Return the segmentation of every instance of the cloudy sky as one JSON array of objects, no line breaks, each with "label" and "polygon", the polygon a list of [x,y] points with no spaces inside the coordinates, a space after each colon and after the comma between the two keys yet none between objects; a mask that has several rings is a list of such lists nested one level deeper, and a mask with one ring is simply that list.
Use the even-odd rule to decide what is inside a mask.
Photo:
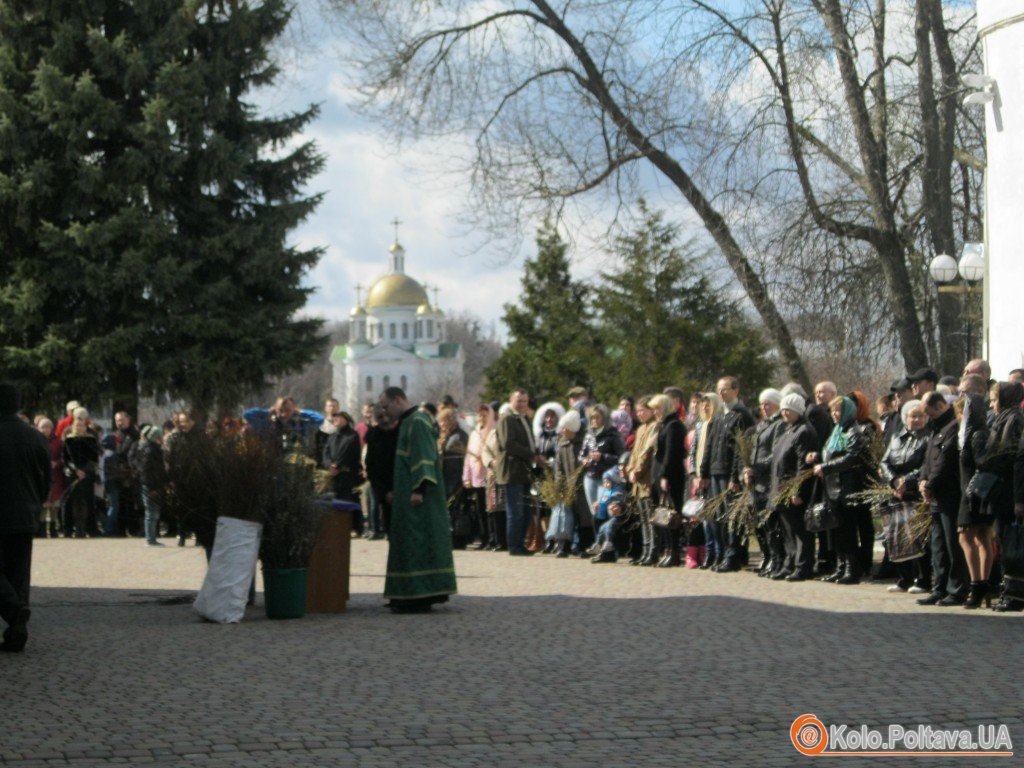
[{"label": "cloudy sky", "polygon": [[309,187],[310,192],[324,192],[324,200],[314,215],[294,233],[299,244],[326,248],[325,255],[306,281],[317,290],[307,307],[308,313],[334,319],[346,317],[354,302],[356,284],[368,285],[385,271],[396,217],[402,222],[399,234],[406,251],[406,273],[440,290],[439,302],[445,310],[467,310],[501,333],[502,303],[514,301],[519,291],[522,253],[510,254],[507,248],[468,231],[458,217],[464,197],[451,178],[426,171],[433,159],[429,146],[419,145],[397,149],[388,145],[375,127],[355,114],[347,105],[351,100],[339,55],[340,42],[318,16],[308,12],[283,43],[280,60],[285,72],[277,87],[261,92],[255,102],[268,112],[302,109],[312,103],[321,103],[321,116],[304,134],[315,141],[326,156],[326,167]]}]

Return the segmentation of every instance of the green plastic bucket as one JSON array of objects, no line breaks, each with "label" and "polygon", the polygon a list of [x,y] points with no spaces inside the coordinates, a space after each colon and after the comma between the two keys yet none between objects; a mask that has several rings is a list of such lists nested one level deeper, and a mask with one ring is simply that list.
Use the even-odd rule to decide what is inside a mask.
[{"label": "green plastic bucket", "polygon": [[308,568],[282,568],[280,569],[264,569],[264,599],[266,616],[270,619],[286,619],[301,618],[305,615]]}]

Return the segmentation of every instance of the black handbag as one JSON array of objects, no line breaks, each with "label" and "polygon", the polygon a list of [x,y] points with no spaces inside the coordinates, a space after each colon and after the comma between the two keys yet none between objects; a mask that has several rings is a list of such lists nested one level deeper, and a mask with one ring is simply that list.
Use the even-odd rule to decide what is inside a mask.
[{"label": "black handbag", "polygon": [[840,525],[840,521],[839,516],[835,509],[826,501],[822,501],[808,507],[804,513],[804,522],[807,532],[816,533],[834,530]]},{"label": "black handbag", "polygon": [[976,471],[968,483],[966,490],[967,495],[983,502],[988,499],[995,488],[999,485],[1000,477],[995,473],[980,471]]},{"label": "black handbag", "polygon": [[654,509],[651,519],[653,525],[660,528],[670,530],[675,530],[681,527],[682,519],[682,515],[672,507],[660,505]]}]

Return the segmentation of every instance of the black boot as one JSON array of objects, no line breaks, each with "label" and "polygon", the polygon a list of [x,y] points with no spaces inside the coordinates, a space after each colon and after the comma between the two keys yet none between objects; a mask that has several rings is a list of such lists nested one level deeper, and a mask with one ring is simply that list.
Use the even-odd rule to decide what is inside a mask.
[{"label": "black boot", "polygon": [[962,606],[967,609],[977,609],[983,601],[987,607],[991,607],[991,597],[988,582],[984,581],[971,582],[969,594]]},{"label": "black boot", "polygon": [[836,581],[836,583],[844,585],[851,585],[860,583],[860,575],[859,568],[855,565],[855,561],[851,559],[846,565],[841,576]]}]

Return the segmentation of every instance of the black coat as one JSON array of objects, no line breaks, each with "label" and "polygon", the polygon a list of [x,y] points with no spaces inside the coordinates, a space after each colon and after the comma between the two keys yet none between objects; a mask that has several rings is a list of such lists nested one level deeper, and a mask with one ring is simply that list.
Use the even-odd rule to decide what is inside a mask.
[{"label": "black coat", "polygon": [[596,463],[588,463],[584,473],[587,477],[599,479],[608,470],[616,465],[619,457],[625,450],[625,444],[621,435],[613,426],[607,424],[596,434],[589,432],[585,436],[580,453],[580,461],[587,461],[591,452],[598,451],[602,455]]},{"label": "black coat", "polygon": [[862,492],[866,489],[871,469],[871,445],[875,432],[872,424],[860,424],[854,423],[844,430],[847,442],[846,449],[832,455],[822,464],[826,493],[830,501],[852,506],[862,503],[850,497],[854,494]]},{"label": "black coat", "polygon": [[358,434],[350,424],[344,428],[337,430],[329,436],[323,450],[323,465],[328,468],[335,466],[338,470],[338,474],[333,476],[332,480],[334,495],[338,498],[352,499],[354,487],[359,484],[362,469],[361,458],[361,442]]},{"label": "black coat", "polygon": [[395,460],[398,438],[398,428],[386,430],[378,426],[372,426],[367,430],[366,441],[366,454],[365,459],[367,477],[375,493],[383,500],[385,494],[393,489],[393,484]]},{"label": "black coat", "polygon": [[960,470],[961,494],[958,524],[971,525],[981,521],[976,517],[984,514],[980,501],[967,494],[966,490],[970,480],[977,468],[978,457],[983,453],[988,436],[990,414],[987,398],[975,393],[968,393],[959,433],[960,447]]},{"label": "black coat", "polygon": [[462,486],[463,467],[468,443],[468,437],[466,433],[461,427],[457,427],[447,437],[440,453],[446,496],[450,499]]},{"label": "black coat", "polygon": [[704,452],[700,473],[701,478],[708,478],[716,476],[725,477],[732,481],[739,481],[740,463],[736,448],[736,433],[742,434],[754,426],[755,421],[750,411],[741,401],[737,401],[733,407],[711,421],[710,442]]},{"label": "black coat", "polygon": [[[816,432],[802,416],[792,425],[782,423],[782,427],[775,436],[770,469],[770,499],[775,500],[785,485],[798,475],[806,472],[809,467],[806,462],[806,454],[818,451],[818,441]],[[813,479],[808,479],[801,487],[797,494],[805,504],[810,500],[810,493],[814,483]],[[790,507],[788,499],[780,508]]]},{"label": "black coat", "polygon": [[1007,522],[1013,517],[1014,498],[1015,468],[1018,458],[1018,448],[1024,435],[1024,416],[1018,406],[998,413],[985,442],[977,456],[976,467],[978,471],[994,473],[1000,478],[999,482],[982,505],[982,513]]},{"label": "black coat", "polygon": [[953,516],[958,515],[961,490],[960,485],[958,432],[959,425],[951,407],[938,418],[932,421],[932,429],[921,470],[921,479],[927,483],[927,487],[934,497],[942,514]]},{"label": "black coat", "polygon": [[686,427],[677,414],[673,412],[666,415],[659,427],[652,467],[652,491],[656,499],[661,497],[660,482],[663,478],[668,481],[670,496],[676,509],[681,509],[685,489],[686,471],[685,467],[686,451],[685,445]]},{"label": "black coat", "polygon": [[762,421],[753,429],[753,443],[749,469],[753,471],[754,492],[762,495],[767,493],[771,482],[771,478],[774,444],[778,437],[786,428],[786,423],[782,420],[781,415],[777,414],[770,418]]},{"label": "black coat", "polygon": [[817,445],[816,452],[821,453],[833,429],[833,424],[830,413],[828,408],[815,403],[807,407],[804,416],[806,420],[814,431],[817,438]]},{"label": "black coat", "polygon": [[50,454],[48,443],[39,431],[24,423],[15,415],[0,417],[0,535],[21,535],[35,533],[43,504],[49,493],[51,479]]},{"label": "black coat", "polygon": [[918,487],[921,467],[924,461],[929,435],[926,429],[915,432],[903,429],[892,438],[881,461],[880,470],[882,478],[894,488],[901,477],[905,480],[906,486],[903,501],[912,501],[920,498]]}]

